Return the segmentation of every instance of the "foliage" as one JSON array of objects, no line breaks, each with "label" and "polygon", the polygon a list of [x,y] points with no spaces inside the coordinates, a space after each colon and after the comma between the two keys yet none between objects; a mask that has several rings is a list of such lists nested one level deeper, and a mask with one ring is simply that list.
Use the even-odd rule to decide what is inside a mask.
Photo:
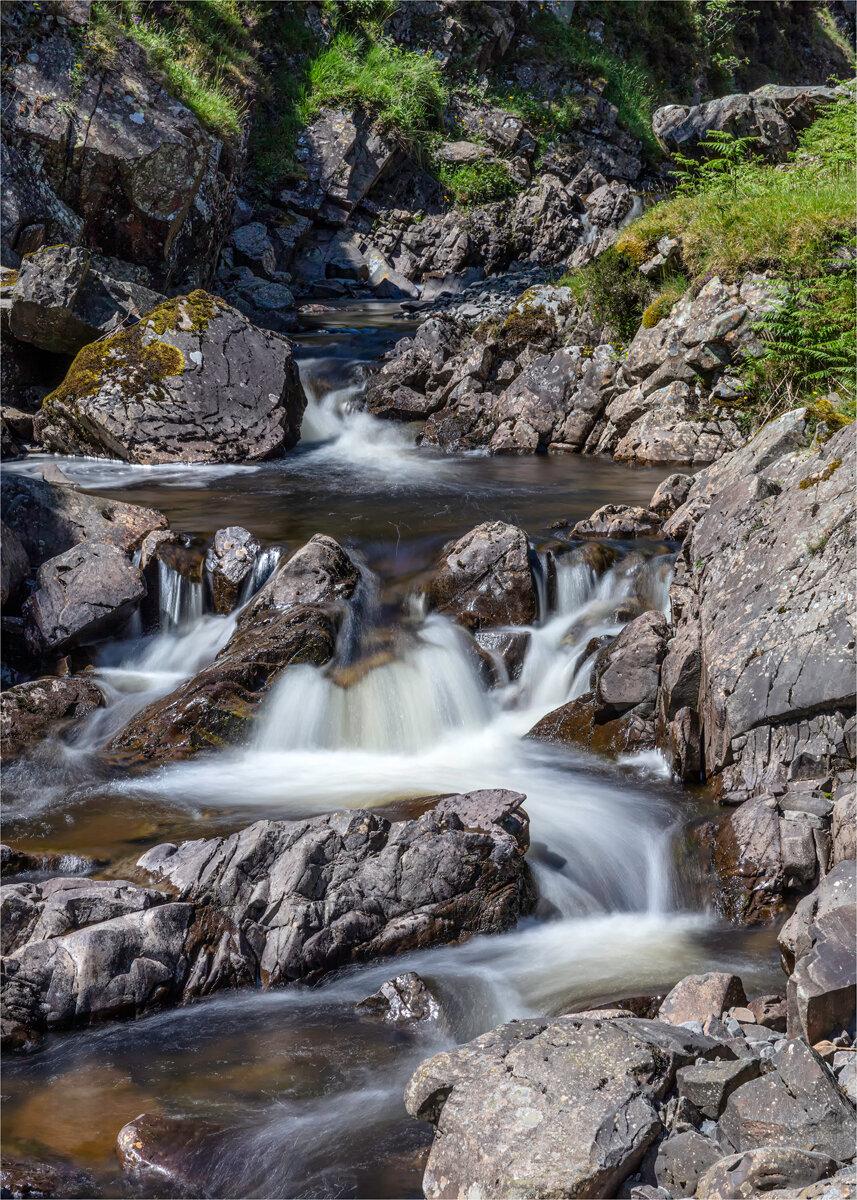
[{"label": "foliage", "polygon": [[503,199],[513,195],[521,188],[513,178],[505,162],[487,159],[475,163],[456,166],[438,163],[435,168],[436,175],[456,205],[465,207]]},{"label": "foliage", "polygon": [[644,328],[653,328],[663,319],[670,314],[675,304],[687,290],[689,282],[685,275],[676,274],[668,277],[660,284],[658,294],[654,300],[642,313],[641,324]]},{"label": "foliage", "polygon": [[[195,0],[191,3],[155,7],[136,0],[96,0],[82,60],[75,69],[83,73],[93,70],[99,60],[112,58],[123,35],[132,38],[145,52],[150,65],[164,76],[167,88],[192,110],[205,127],[226,140],[235,140],[240,133],[246,109],[244,96],[255,69],[251,40],[245,21],[249,8],[238,0]],[[73,86],[79,86],[79,80],[72,78]]]},{"label": "foliage", "polygon": [[308,85],[300,106],[300,117],[306,124],[322,107],[341,104],[360,106],[390,132],[398,136],[411,152],[426,146],[431,131],[440,125],[446,93],[436,61],[427,53],[400,49],[384,38],[373,42],[363,36],[340,31],[309,66]]},{"label": "foliage", "polygon": [[764,347],[762,355],[748,367],[748,385],[756,395],[765,395],[775,402],[783,401],[789,406],[802,397],[809,397],[811,406],[823,406],[824,392],[836,393],[837,403],[826,402],[830,412],[825,414],[828,424],[844,423],[842,417],[853,415],[857,378],[855,367],[855,263],[849,260],[835,259],[824,264],[826,272],[816,279],[787,279],[776,288],[776,303],[757,325]]},{"label": "foliage", "polygon": [[752,14],[742,0],[702,0],[693,7],[701,47],[705,47],[708,62],[725,78],[731,80],[738,68],[749,63],[749,58],[737,56],[734,52],[735,39],[739,24]]},{"label": "foliage", "polygon": [[527,125],[542,149],[549,143],[570,133],[578,126],[582,113],[582,102],[568,92],[554,99],[544,97],[515,85],[491,86],[485,89],[472,80],[466,87],[473,98],[519,116]]},{"label": "foliage", "polygon": [[703,143],[704,159],[693,167],[685,161],[678,171],[679,191],[671,198],[654,206],[624,231],[617,243],[617,250],[640,262],[640,255],[651,256],[661,236],[681,237],[683,259],[691,277],[713,272],[731,280],[750,270],[774,269],[798,277],[814,276],[833,248],[851,235],[854,225],[855,161],[853,131],[855,109],[853,96],[845,96],[838,104],[829,106],[802,138],[798,152],[788,164],[761,164],[748,152],[745,139],[732,139],[723,133]]},{"label": "foliage", "polygon": [[588,301],[594,319],[608,328],[621,341],[630,341],[636,332],[643,313],[655,298],[655,287],[639,271],[637,267],[611,247],[601,253],[586,266],[561,278],[560,285],[570,287],[579,303],[583,304]]}]

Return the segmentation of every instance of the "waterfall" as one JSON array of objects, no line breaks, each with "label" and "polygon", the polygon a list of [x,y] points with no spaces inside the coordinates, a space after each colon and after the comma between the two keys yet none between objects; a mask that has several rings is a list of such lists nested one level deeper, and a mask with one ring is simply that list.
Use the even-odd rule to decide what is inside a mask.
[{"label": "waterfall", "polygon": [[186,629],[200,620],[203,614],[203,600],[204,594],[202,580],[193,580],[175,570],[159,558],[158,565],[159,622],[161,630],[170,631]]}]

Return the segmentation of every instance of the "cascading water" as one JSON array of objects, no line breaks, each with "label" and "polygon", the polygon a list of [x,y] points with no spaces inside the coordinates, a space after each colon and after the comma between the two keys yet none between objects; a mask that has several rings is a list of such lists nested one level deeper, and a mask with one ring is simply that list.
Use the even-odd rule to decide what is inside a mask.
[{"label": "cascading water", "polygon": [[[315,532],[332,533],[367,559],[360,595],[329,668],[292,667],[269,692],[252,745],[135,775],[115,772],[99,753],[131,715],[214,659],[239,618],[207,615],[193,586],[170,573],[162,578],[160,632],[115,643],[100,654],[94,671],[108,704],[80,727],[72,743],[56,738],[4,773],[7,804],[28,835],[34,827],[53,845],[134,861],[148,845],[238,828],[258,818],[295,818],[335,808],[383,805],[398,818],[420,797],[493,786],[525,792],[539,909],[511,931],[345,971],[316,988],[228,993],[176,1011],[53,1037],[40,1053],[15,1059],[4,1073],[6,1140],[39,1138],[53,1151],[97,1171],[104,1195],[126,1194],[116,1178],[115,1137],[122,1123],[152,1110],[227,1124],[206,1161],[205,1194],[213,1196],[419,1196],[418,1152],[427,1132],[402,1114],[402,1089],[419,1060],[513,1017],[560,1011],[659,989],[692,970],[735,969],[759,991],[772,991],[773,942],[750,949],[722,927],[685,886],[673,860],[676,830],[690,813],[653,752],[606,763],[573,748],[551,746],[525,737],[540,717],[587,688],[596,645],[642,608],[667,610],[672,558],[627,550],[599,577],[576,550],[540,564],[538,621],[515,635],[528,641],[522,668],[493,685],[485,654],[466,631],[404,599],[444,541],[487,519],[511,520],[545,536],[558,514],[578,519],[609,500],[644,504],[661,478],[576,456],[529,459],[435,458],[413,447],[411,433],[349,409],[357,387],[352,365],[384,347],[337,343],[323,330],[300,363],[309,402],[301,446],[281,461],[254,468],[152,468],[69,460],[62,466],[90,486],[164,486],[131,498],[167,510],[175,527],[204,533],[239,520],[260,537],[294,546]],[[353,1004],[403,970],[417,970],[441,997],[447,1024],[407,1030],[358,1016]],[[281,560],[275,545],[260,556],[240,600],[246,604]],[[195,510],[187,507],[192,485],[200,491]]]},{"label": "cascading water", "polygon": [[159,623],[161,628],[168,631],[186,629],[199,621],[203,614],[203,586],[201,578],[196,581],[182,574],[163,561],[158,560]]}]

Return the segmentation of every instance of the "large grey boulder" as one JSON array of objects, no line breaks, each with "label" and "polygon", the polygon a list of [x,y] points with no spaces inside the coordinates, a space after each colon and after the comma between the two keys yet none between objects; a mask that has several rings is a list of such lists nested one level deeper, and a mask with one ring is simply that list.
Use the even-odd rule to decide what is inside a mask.
[{"label": "large grey boulder", "polygon": [[274,573],[240,616],[234,634],[212,662],[172,692],[143,709],[114,737],[111,747],[139,759],[165,761],[187,757],[204,750],[242,741],[249,735],[261,700],[288,666],[304,662],[322,666],[334,656],[337,635],[349,602],[353,598],[360,578],[358,567],[333,539],[317,534]]},{"label": "large grey boulder", "polygon": [[553,1197],[616,1196],[620,1185],[635,1171],[662,1128],[658,1105],[673,1085],[676,1070],[697,1058],[732,1057],[732,1051],[701,1035],[647,1020],[565,1016],[557,1019],[525,1020],[504,1025],[455,1050],[435,1056],[420,1066],[406,1087],[405,1104],[412,1117],[433,1122],[437,1130],[422,1184],[428,1198],[452,1195]]},{"label": "large grey boulder", "polygon": [[686,976],[673,987],[664,999],[658,1011],[658,1019],[678,1026],[686,1022],[697,1022],[702,1024],[712,1015],[719,1018],[726,1009],[746,1004],[746,997],[740,977],[724,972],[709,972],[704,974]]},{"label": "large grey boulder", "polygon": [[733,94],[693,106],[668,105],[655,111],[652,120],[652,130],[666,153],[677,151],[692,156],[700,143],[714,131],[729,133],[737,137],[752,137],[751,151],[773,161],[783,161],[797,144],[797,133],[813,121],[821,107],[837,100],[837,90],[831,87],[817,86],[787,87],[768,85],[748,94]]},{"label": "large grey boulder", "polygon": [[82,676],[48,677],[25,682],[4,690],[0,696],[0,743],[4,759],[12,758],[40,740],[49,732],[64,724],[81,720],[104,704],[104,695],[92,679]]},{"label": "large grey boulder", "polygon": [[25,146],[15,147],[0,138],[0,250],[4,267],[20,266],[21,255],[37,249],[40,244],[63,243],[73,247],[80,242],[84,221],[60,199],[48,182],[39,172],[37,164],[32,161]]},{"label": "large grey boulder", "polygon": [[857,922],[857,886],[853,862],[846,860],[837,865],[823,878],[814,892],[800,901],[794,913],[781,930],[778,940],[786,960],[792,967],[787,989],[788,1030],[790,1037],[804,1037],[811,1043],[836,1036],[854,1024],[857,1001],[857,954],[854,943],[854,933]]},{"label": "large grey boulder", "polygon": [[49,1029],[136,1014],[236,986],[267,986],[317,978],[351,962],[456,940],[466,935],[501,932],[533,907],[535,895],[524,855],[528,842],[528,822],[518,792],[494,791],[447,797],[416,820],[394,823],[369,811],[350,811],[299,822],[261,821],[227,837],[156,846],[141,857],[137,867],[168,887],[170,893],[133,884],[62,879],[4,887],[12,917],[3,924],[12,948],[3,963],[4,1037],[16,1045]]},{"label": "large grey boulder", "polygon": [[13,337],[53,353],[75,354],[87,344],[135,323],[164,299],[162,295],[132,280],[113,278],[106,267],[95,262],[93,254],[85,248],[57,245],[44,248],[23,258],[10,298],[9,326]]},{"label": "large grey boulder", "polygon": [[[832,772],[852,769],[855,684],[850,646],[853,642],[855,425],[843,428],[815,452],[803,449],[805,414],[800,410],[772,421],[746,446],[696,476],[686,502],[664,523],[664,536],[685,538],[672,589],[676,655],[689,667],[696,663],[698,693],[684,686],[685,703],[692,704],[699,721],[706,773],[733,803],[767,791],[778,797],[792,784],[828,778]],[[686,672],[672,659],[672,645],[664,664],[664,679],[678,682]],[[661,704],[667,716],[676,707],[665,693]]]},{"label": "large grey boulder", "polygon": [[433,610],[450,615],[468,628],[475,629],[488,625],[505,624],[524,625],[533,623],[537,615],[537,595],[526,534],[518,527],[502,522],[483,523],[444,549],[441,563],[426,589],[429,605]]},{"label": "large grey boulder", "polygon": [[116,458],[139,463],[188,462],[253,462],[277,456],[297,443],[306,400],[289,342],[279,334],[258,328],[223,301],[200,291],[161,303],[135,326],[80,351],[62,384],[46,398],[35,422],[36,437],[47,450]]}]

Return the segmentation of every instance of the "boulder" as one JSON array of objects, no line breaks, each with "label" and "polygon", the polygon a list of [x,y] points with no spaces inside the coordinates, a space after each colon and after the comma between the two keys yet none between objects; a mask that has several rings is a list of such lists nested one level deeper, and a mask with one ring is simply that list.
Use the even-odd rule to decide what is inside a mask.
[{"label": "boulder", "polygon": [[270,278],[276,272],[276,252],[265,225],[257,221],[241,226],[232,233],[231,238],[236,263],[248,266],[254,273]]},{"label": "boulder", "polygon": [[136,1185],[158,1192],[166,1185],[172,1195],[186,1196],[204,1194],[210,1181],[212,1156],[223,1143],[224,1129],[198,1118],[181,1118],[149,1113],[143,1113],[122,1127],[117,1137],[116,1152],[123,1169]]},{"label": "boulder", "polygon": [[83,542],[117,548],[127,556],[140,547],[146,534],[167,528],[167,518],[156,510],[81,493],[70,487],[51,483],[43,479],[5,472],[0,487],[5,522],[18,538],[31,565],[36,568]]},{"label": "boulder", "polygon": [[289,341],[276,333],[258,328],[223,301],[199,291],[161,303],[135,326],[81,350],[62,384],[46,398],[35,422],[35,434],[45,449],[143,463],[184,462],[254,462],[275,456],[296,445],[306,401]]},{"label": "boulder", "polygon": [[0,694],[0,741],[5,760],[17,756],[60,726],[80,721],[105,703],[103,694],[94,681],[84,676],[49,677],[25,682],[7,689]]},{"label": "boulder", "polygon": [[141,572],[116,546],[95,544],[87,540],[45,562],[38,570],[35,590],[23,605],[26,641],[35,657],[48,653],[61,653],[73,647],[89,644],[117,628],[135,611],[147,591]]},{"label": "boulder", "polygon": [[506,929],[535,904],[534,890],[524,856],[528,824],[519,793],[495,791],[448,797],[416,820],[393,823],[369,811],[336,813],[306,821],[261,821],[227,837],[156,846],[137,862],[138,869],[165,883],[172,894],[132,884],[61,879],[6,887],[19,918],[4,922],[4,935],[14,935],[14,948],[4,963],[3,1001],[6,1039],[16,1045],[51,1028],[125,1016],[236,986],[273,986],[299,980],[312,981],[348,963]]},{"label": "boulder", "polygon": [[205,568],[212,592],[215,612],[228,615],[237,605],[245,584],[252,576],[253,570],[260,551],[260,544],[250,532],[239,526],[230,526],[217,531],[205,557]]},{"label": "boulder", "polygon": [[721,1114],[729,1095],[743,1084],[758,1077],[761,1072],[759,1061],[749,1057],[729,1062],[700,1063],[681,1068],[677,1074],[677,1085],[678,1095],[685,1098],[707,1119],[716,1121]]},{"label": "boulder", "polygon": [[437,1022],[443,1018],[439,1001],[416,972],[407,972],[385,982],[376,993],[358,1002],[356,1009],[360,1014],[396,1023]]},{"label": "boulder", "polygon": [[15,338],[52,353],[73,355],[90,342],[137,323],[142,316],[165,299],[162,295],[129,279],[115,279],[109,274],[106,263],[102,268],[90,250],[58,244],[44,248],[23,258],[10,299],[9,325]]},{"label": "boulder", "polygon": [[184,758],[203,750],[239,742],[249,735],[260,702],[288,665],[301,663],[326,664],[334,655],[336,639],[348,602],[353,598],[360,578],[357,566],[332,538],[316,535],[275,572],[240,616],[234,633],[214,661],[172,692],[146,707],[111,741],[112,749],[142,760],[168,761]]},{"label": "boulder", "polygon": [[627,1018],[594,1019],[569,1016],[554,1019],[524,1020],[504,1025],[455,1050],[437,1055],[420,1066],[407,1085],[404,1102],[411,1117],[432,1122],[437,1130],[422,1184],[427,1198],[454,1195],[555,1197],[560,1196],[616,1196],[620,1185],[634,1172],[662,1128],[657,1105],[673,1084],[677,1068],[699,1058],[709,1058],[723,1048],[704,1036],[650,1021]]},{"label": "boulder", "polygon": [[737,976],[719,972],[710,972],[702,975],[689,975],[678,982],[666,996],[658,1011],[658,1019],[677,1026],[687,1022],[704,1022],[709,1015],[719,1017],[728,1008],[746,1003],[746,998],[741,980]]},{"label": "boulder", "polygon": [[480,525],[444,549],[441,565],[427,586],[426,593],[430,608],[453,617],[457,622],[472,630],[488,625],[529,625],[535,621],[537,614],[537,595],[526,534],[518,527],[500,521]]},{"label": "boulder", "polygon": [[833,1078],[820,1058],[805,1042],[796,1039],[782,1042],[773,1050],[769,1062],[772,1069],[767,1073],[742,1085],[729,1096],[719,1124],[721,1132],[738,1152],[770,1145],[795,1146],[822,1154],[841,1162],[853,1159],[857,1127],[854,1109],[840,1093]]},{"label": "boulder", "polygon": [[852,787],[848,787],[844,794],[837,799],[834,805],[832,815],[832,860],[834,865],[839,863],[857,858],[857,795]]},{"label": "boulder", "polygon": [[608,504],[595,511],[591,516],[576,523],[572,530],[572,537],[577,538],[613,538],[623,540],[635,539],[641,537],[659,537],[661,530],[662,517],[656,512],[636,506]]},{"label": "boulder", "polygon": [[842,1031],[853,1027],[857,1002],[857,957],[854,946],[854,929],[857,922],[857,890],[853,862],[846,860],[837,865],[823,878],[814,892],[802,900],[781,931],[778,940],[785,957],[792,969],[787,987],[788,1032],[790,1037],[804,1037],[812,1044],[823,1038],[838,1036]]},{"label": "boulder", "polygon": [[740,1200],[771,1192],[776,1196],[782,1195],[780,1189],[805,1187],[830,1176],[836,1169],[836,1164],[829,1155],[812,1152],[794,1145],[772,1145],[759,1147],[719,1159],[705,1172],[698,1185],[697,1200]]},{"label": "boulder", "polygon": [[[35,250],[39,242],[50,245],[59,243],[74,247],[80,243],[84,222],[58,196],[31,157],[27,146],[15,147],[0,138],[0,241],[5,266],[19,266],[22,254]],[[31,244],[37,236],[37,245]]]},{"label": "boulder", "polygon": [[733,94],[693,106],[668,105],[655,111],[652,120],[652,130],[666,153],[680,152],[691,156],[698,151],[698,144],[714,131],[729,133],[737,137],[752,137],[751,152],[774,161],[783,161],[797,145],[797,134],[813,121],[821,107],[837,100],[837,89],[822,86],[782,87],[768,85],[748,94]]},{"label": "boulder", "polygon": [[281,195],[281,200],[300,214],[313,217],[320,216],[331,225],[344,225],[351,212],[395,161],[397,154],[395,142],[373,126],[367,117],[344,110],[323,109],[312,123],[299,135],[295,157],[304,167],[307,176],[295,188]]}]

